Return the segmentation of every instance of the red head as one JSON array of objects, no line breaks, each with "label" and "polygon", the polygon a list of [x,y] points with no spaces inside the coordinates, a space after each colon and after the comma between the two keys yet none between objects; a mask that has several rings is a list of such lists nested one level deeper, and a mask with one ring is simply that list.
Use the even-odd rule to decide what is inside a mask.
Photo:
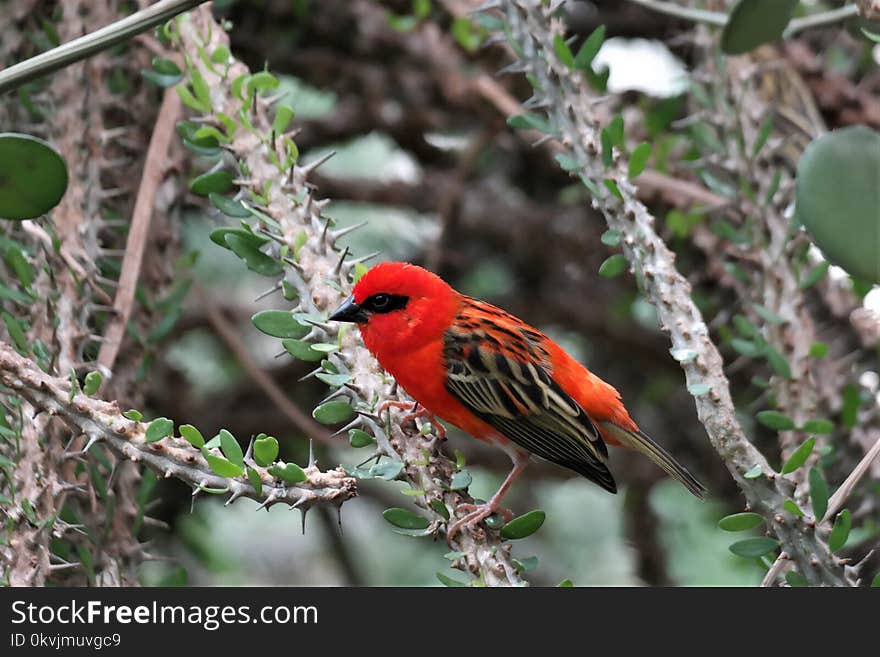
[{"label": "red head", "polygon": [[357,283],[350,298],[330,316],[331,320],[357,322],[367,348],[382,361],[382,353],[405,353],[410,352],[439,337],[450,325],[460,305],[461,296],[438,276],[420,267],[408,263],[394,262],[383,262],[370,269]]}]

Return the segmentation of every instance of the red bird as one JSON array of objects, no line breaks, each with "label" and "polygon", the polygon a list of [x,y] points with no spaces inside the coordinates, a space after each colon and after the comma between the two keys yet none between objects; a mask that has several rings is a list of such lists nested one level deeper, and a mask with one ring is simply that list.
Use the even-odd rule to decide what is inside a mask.
[{"label": "red bird", "polygon": [[616,492],[615,481],[607,466],[607,444],[627,447],[642,452],[701,500],[707,489],[657,443],[639,429],[626,410],[616,389],[582,366],[546,335],[514,316],[490,304],[460,294],[438,276],[416,265],[383,261],[364,274],[354,288],[352,295],[330,316],[330,320],[356,322],[366,346],[386,371],[430,414],[451,423],[475,437],[503,448],[513,461],[513,468],[497,492],[482,506],[467,505],[469,513],[449,527],[447,535],[450,539],[465,522],[471,527],[500,509],[501,499],[533,454],[575,471],[612,493]]}]

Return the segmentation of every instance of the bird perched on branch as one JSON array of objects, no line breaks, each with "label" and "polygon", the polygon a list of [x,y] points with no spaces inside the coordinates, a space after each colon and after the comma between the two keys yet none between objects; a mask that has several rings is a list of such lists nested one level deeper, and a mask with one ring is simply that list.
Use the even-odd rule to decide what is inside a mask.
[{"label": "bird perched on branch", "polygon": [[352,295],[330,316],[330,320],[356,322],[366,346],[382,366],[424,408],[423,414],[437,416],[475,437],[504,449],[514,466],[497,492],[484,505],[463,505],[467,513],[446,530],[449,539],[465,524],[473,526],[495,512],[510,513],[500,508],[501,499],[533,454],[570,469],[615,494],[617,485],[607,465],[607,444],[641,451],[701,500],[707,489],[655,441],[641,431],[629,415],[616,389],[589,371],[543,333],[501,309],[459,293],[436,275],[413,264],[385,261],[368,270],[355,285]]}]

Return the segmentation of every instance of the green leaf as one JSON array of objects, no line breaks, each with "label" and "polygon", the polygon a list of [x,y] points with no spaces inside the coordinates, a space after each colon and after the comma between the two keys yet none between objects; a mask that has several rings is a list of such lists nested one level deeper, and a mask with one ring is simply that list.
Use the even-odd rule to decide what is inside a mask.
[{"label": "green leaf", "polygon": [[465,490],[472,482],[472,475],[466,470],[459,470],[453,477],[450,483],[449,490]]},{"label": "green leaf", "polygon": [[316,376],[317,379],[332,387],[341,387],[352,380],[352,376],[348,374],[338,374],[318,373]]},{"label": "green leaf", "polygon": [[122,414],[125,418],[138,422],[142,420],[143,416],[141,412],[135,409],[131,409]]},{"label": "green leaf", "polygon": [[532,571],[538,566],[539,560],[537,556],[527,557],[529,558],[517,559],[512,559],[514,565],[518,572],[525,573]]},{"label": "green leaf", "polygon": [[781,37],[799,0],[740,0],[730,12],[721,37],[721,50],[730,55],[744,54],[765,43],[773,41]]},{"label": "green leaf", "polygon": [[820,359],[824,358],[828,355],[829,351],[828,345],[822,342],[816,342],[811,345],[809,352],[809,356],[813,358]]},{"label": "green leaf", "polygon": [[534,533],[543,525],[546,516],[544,511],[540,510],[534,510],[513,519],[503,526],[500,533],[502,538],[510,540],[524,538]]},{"label": "green leaf", "polygon": [[254,246],[253,243],[242,238],[235,234],[228,233],[225,237],[227,243],[233,252],[244,261],[249,269],[261,275],[272,277],[278,276],[283,273],[283,268],[277,261]]},{"label": "green leaf", "polygon": [[262,332],[273,337],[297,339],[304,337],[310,331],[310,327],[296,320],[291,312],[280,310],[267,310],[256,313],[252,317],[252,321],[255,327]]},{"label": "green leaf", "polygon": [[785,575],[785,579],[789,586],[793,588],[798,587],[805,587],[809,586],[808,580],[803,575],[796,571],[788,571]]},{"label": "green leaf", "polygon": [[833,433],[835,427],[834,423],[826,419],[814,419],[807,422],[800,428],[807,433],[822,434],[824,435]]},{"label": "green leaf", "polygon": [[640,175],[645,169],[651,154],[651,143],[644,142],[635,148],[631,154],[628,166],[628,177],[633,180]]},{"label": "green leaf", "polygon": [[616,197],[621,200],[624,200],[621,192],[616,182],[613,179],[607,178],[603,180],[603,182],[606,188]]},{"label": "green leaf", "polygon": [[205,445],[205,441],[199,430],[191,424],[180,425],[178,429],[180,435],[196,448],[200,448]]},{"label": "green leaf", "polygon": [[610,121],[607,129],[612,145],[622,150],[624,146],[624,122],[621,115],[617,114]]},{"label": "green leaf", "polygon": [[612,278],[618,276],[627,270],[628,262],[624,256],[620,254],[614,254],[605,260],[601,265],[598,272],[601,277],[608,278]]},{"label": "green leaf", "polygon": [[152,60],[153,70],[142,70],[141,73],[144,78],[153,83],[161,87],[165,88],[173,86],[182,80],[184,76],[183,73],[175,62],[169,59],[155,56]]},{"label": "green leaf", "polygon": [[277,135],[282,135],[286,130],[294,116],[294,110],[286,105],[280,105],[276,111],[276,114],[273,123],[273,132]]},{"label": "green leaf", "polygon": [[278,88],[280,83],[279,79],[267,71],[262,71],[255,74],[251,75],[247,82],[247,93],[249,97],[254,91],[270,91]]},{"label": "green leaf", "polygon": [[599,25],[583,43],[574,59],[574,68],[581,70],[586,70],[591,69],[592,62],[599,51],[604,41],[606,29],[604,25]]},{"label": "green leaf", "polygon": [[441,572],[437,572],[436,575],[437,579],[446,587],[468,587],[469,585],[465,583],[450,577]]},{"label": "green leaf", "polygon": [[247,466],[246,471],[248,480],[254,488],[258,496],[262,496],[262,480],[260,475],[254,468]]},{"label": "green leaf", "polygon": [[287,463],[279,462],[280,464],[271,466],[266,470],[269,474],[284,481],[291,483],[299,483],[307,481],[308,478],[302,468],[295,463]]},{"label": "green leaf", "polygon": [[789,417],[777,411],[769,410],[758,412],[756,418],[760,424],[771,429],[778,431],[794,430],[796,426],[793,420]]},{"label": "green leaf", "polygon": [[279,444],[276,438],[270,436],[255,440],[253,447],[253,454],[255,462],[260,466],[265,467],[275,462],[279,453]]},{"label": "green leaf", "polygon": [[203,196],[207,196],[211,193],[222,194],[227,192],[233,188],[233,182],[234,178],[233,174],[228,171],[222,170],[207,172],[195,178],[190,184],[190,188],[193,193]]},{"label": "green leaf", "polygon": [[821,521],[827,511],[829,494],[827,485],[821,473],[816,467],[810,469],[808,478],[810,491],[810,495],[814,518],[817,522]]},{"label": "green leaf", "polygon": [[41,216],[56,206],[63,197],[68,185],[68,176],[66,164],[60,155],[46,142],[30,135],[14,133],[0,133],[0,218],[12,220],[34,219]]},{"label": "green leaf", "polygon": [[206,113],[211,110],[212,105],[210,89],[207,83],[198,68],[192,66],[189,71],[194,93],[198,102]]},{"label": "green leaf", "polygon": [[92,371],[87,374],[85,378],[83,389],[84,394],[90,396],[97,392],[101,385],[103,380],[101,373],[97,371]]},{"label": "green leaf", "polygon": [[574,587],[573,583],[571,579],[566,578],[561,581],[557,586],[559,588],[570,588]]},{"label": "green leaf", "polygon": [[[212,204],[225,215],[234,218],[245,219],[251,216],[251,211],[240,202],[225,197],[215,192],[211,192],[207,195]],[[225,241],[219,245],[226,247]]]},{"label": "green leaf", "polygon": [[561,153],[554,155],[554,158],[564,171],[570,172],[579,170],[581,166],[577,160],[572,156]]},{"label": "green leaf", "polygon": [[369,478],[379,478],[387,481],[391,481],[397,479],[405,467],[402,461],[386,461],[385,462],[372,466],[369,471]]},{"label": "green leaf", "polygon": [[355,410],[348,401],[329,401],[315,408],[312,413],[314,419],[323,424],[337,424],[351,419],[355,415]]},{"label": "green leaf", "polygon": [[786,379],[791,379],[792,375],[790,367],[787,360],[785,358],[779,351],[768,345],[764,345],[764,354],[769,364],[776,374]]},{"label": "green leaf", "polygon": [[763,122],[759,130],[752,152],[752,158],[756,157],[765,144],[771,133],[774,125],[774,116],[771,111]]},{"label": "green leaf", "polygon": [[781,324],[786,321],[784,318],[767,308],[758,304],[753,304],[753,307],[756,313],[767,322],[773,324]]},{"label": "green leaf", "polygon": [[830,132],[816,139],[806,148],[797,165],[796,214],[825,256],[854,276],[875,283],[880,282],[880,250],[877,239],[880,208],[880,133],[863,126],[851,126]]},{"label": "green leaf", "polygon": [[383,518],[388,522],[396,527],[404,529],[415,529],[419,530],[428,528],[430,524],[429,519],[402,508],[388,508],[383,513]]},{"label": "green leaf", "polygon": [[783,506],[784,510],[796,516],[803,517],[805,514],[800,508],[794,501],[789,499],[784,501]]},{"label": "green leaf", "polygon": [[733,553],[739,556],[749,558],[757,558],[776,550],[780,545],[778,540],[767,537],[756,537],[737,542],[729,546],[729,550]]},{"label": "green leaf", "polygon": [[211,232],[209,237],[211,241],[228,250],[232,250],[226,239],[227,236],[234,235],[245,241],[250,243],[257,249],[268,241],[269,239],[241,228],[224,227],[216,229]]},{"label": "green leaf", "polygon": [[234,478],[241,476],[244,472],[243,468],[222,457],[216,455],[210,452],[206,447],[202,447],[201,451],[211,470],[216,474],[222,477]]},{"label": "green leaf", "polygon": [[837,551],[844,547],[848,539],[851,527],[851,515],[848,509],[844,509],[836,517],[828,542],[829,548],[832,553]]},{"label": "green leaf", "polygon": [[169,418],[161,417],[152,421],[148,426],[145,433],[145,439],[147,443],[156,442],[168,436],[173,432],[174,424]]},{"label": "green leaf", "polygon": [[781,470],[781,474],[788,474],[793,472],[804,464],[809,456],[812,452],[815,444],[815,438],[811,437],[805,441],[792,453],[783,466]]},{"label": "green leaf", "polygon": [[355,448],[361,448],[366,447],[375,443],[375,439],[366,432],[359,429],[352,429],[348,431],[350,445]]},{"label": "green leaf", "polygon": [[608,229],[602,234],[601,238],[601,242],[607,246],[613,247],[618,246],[621,240],[622,236],[621,231],[614,229]]},{"label": "green leaf", "polygon": [[574,57],[569,47],[561,34],[555,34],[553,41],[553,47],[556,55],[564,66],[570,69],[574,67]]},{"label": "green leaf", "polygon": [[322,352],[313,350],[311,343],[299,340],[286,339],[282,341],[282,345],[287,352],[298,359],[310,362],[319,361],[326,356]]},{"label": "green leaf", "polygon": [[760,465],[756,464],[745,473],[743,475],[744,478],[749,479],[756,479],[762,475],[762,469]]},{"label": "green leaf", "polygon": [[765,520],[760,514],[749,512],[742,512],[726,516],[718,521],[719,528],[725,531],[732,532],[736,532],[748,530],[758,526]]},{"label": "green leaf", "polygon": [[244,468],[243,455],[241,447],[233,435],[227,429],[221,429],[219,432],[220,441],[222,452],[229,461],[240,467]]},{"label": "green leaf", "polygon": [[613,144],[611,136],[608,130],[603,128],[600,133],[601,151],[603,166],[607,169],[613,164]]},{"label": "green leaf", "polygon": [[711,389],[709,385],[705,383],[698,383],[686,387],[689,393],[694,396],[699,396],[707,394]]},{"label": "green leaf", "polygon": [[508,125],[515,129],[533,129],[548,134],[555,134],[556,132],[546,118],[534,113],[527,113],[525,114],[511,116],[507,120]]},{"label": "green leaf", "polygon": [[0,315],[4,321],[10,336],[15,344],[17,351],[23,355],[27,356],[30,352],[30,348],[27,339],[25,331],[17,319],[4,310]]},{"label": "green leaf", "polygon": [[446,520],[450,520],[450,513],[443,500],[435,498],[431,500],[430,505],[433,510]]}]

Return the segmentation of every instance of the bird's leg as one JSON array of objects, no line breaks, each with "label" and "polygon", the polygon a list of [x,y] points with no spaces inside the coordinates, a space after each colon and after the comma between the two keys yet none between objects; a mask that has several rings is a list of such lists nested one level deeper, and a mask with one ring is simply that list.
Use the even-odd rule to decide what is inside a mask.
[{"label": "bird's leg", "polygon": [[447,542],[451,541],[456,533],[465,525],[472,527],[494,513],[499,512],[508,522],[513,516],[513,512],[508,509],[501,508],[500,504],[503,497],[516,479],[521,473],[528,462],[529,456],[524,453],[519,453],[513,458],[514,466],[502,484],[488,502],[480,505],[465,503],[457,506],[455,511],[462,510],[469,512],[447,528]]},{"label": "bird's leg", "polygon": [[408,402],[386,400],[379,405],[377,409],[377,414],[380,415],[391,408],[403,410],[409,410],[409,412],[402,415],[401,420],[402,424],[417,419],[425,419],[430,421],[435,432],[442,442],[446,440],[446,430],[437,420],[435,416],[423,406],[419,405],[417,401],[412,404]]}]

